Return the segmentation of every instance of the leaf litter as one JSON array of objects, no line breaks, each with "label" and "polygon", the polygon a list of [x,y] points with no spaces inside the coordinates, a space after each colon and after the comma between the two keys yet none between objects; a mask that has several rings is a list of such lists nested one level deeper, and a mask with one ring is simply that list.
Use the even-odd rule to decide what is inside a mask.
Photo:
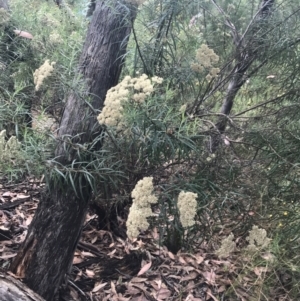
[{"label": "leaf litter", "polygon": [[[118,237],[110,231],[98,229],[97,215],[89,212],[86,218],[81,238],[74,255],[72,272],[68,280],[68,285],[61,290],[60,300],[138,301],[169,301],[174,300],[191,301],[252,300],[249,292],[254,284],[254,278],[243,276],[243,285],[235,289],[235,298],[226,298],[224,294],[232,288],[232,284],[238,278],[242,268],[238,264],[238,255],[222,260],[208,250],[207,244],[188,253],[180,251],[175,255],[165,247],[159,245],[153,237],[153,233],[147,232],[138,239],[131,241]],[[45,186],[44,182],[34,179],[30,179],[21,184],[8,186],[0,185],[0,266],[3,270],[8,269],[11,262],[16,255],[20,245],[25,239],[28,228],[33,218],[41,193]],[[269,271],[262,267],[258,267],[253,270],[253,276],[260,277]]]}]

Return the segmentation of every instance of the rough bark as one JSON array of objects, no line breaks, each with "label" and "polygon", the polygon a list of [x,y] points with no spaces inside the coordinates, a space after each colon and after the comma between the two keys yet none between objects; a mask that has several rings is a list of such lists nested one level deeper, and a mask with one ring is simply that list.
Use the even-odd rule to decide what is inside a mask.
[{"label": "rough bark", "polygon": [[[66,148],[70,148],[68,137],[76,136],[76,143],[82,144],[90,141],[99,134],[100,128],[96,119],[99,111],[102,107],[107,90],[117,84],[122,66],[122,59],[125,53],[132,22],[136,15],[136,7],[127,4],[123,1],[103,1],[98,2],[89,28],[80,61],[80,72],[86,84],[86,94],[80,96],[75,91],[69,95],[61,122],[58,138],[58,144],[56,150],[56,160],[63,166],[67,165],[77,159],[77,151],[66,152]],[[74,252],[79,239],[88,204],[92,191],[89,183],[75,176],[73,180],[75,188],[82,192],[78,195],[67,181],[55,182],[54,178],[50,178],[48,184],[49,190],[38,206],[36,213],[28,231],[26,239],[12,265],[11,270],[18,276],[24,278],[25,283],[36,292],[49,301],[53,300],[54,296],[71,266]]]},{"label": "rough bark", "polygon": [[5,8],[3,9],[8,10],[9,8],[8,4],[8,0],[0,0],[0,8]]},{"label": "rough bark", "polygon": [[[216,125],[216,133],[212,136],[210,146],[210,151],[214,153],[217,149],[220,142],[221,136],[225,131],[227,123],[227,116],[230,114],[236,95],[247,79],[245,75],[246,71],[250,68],[252,64],[257,58],[258,50],[264,48],[261,42],[259,46],[255,37],[255,36],[260,28],[260,23],[262,19],[265,19],[270,16],[275,0],[262,0],[261,7],[254,18],[249,25],[252,29],[241,36],[232,22],[226,18],[225,21],[226,25],[230,28],[235,48],[235,66],[231,73],[231,78],[228,83],[227,92],[222,105],[220,112],[224,116],[220,117]],[[220,13],[225,15],[222,9],[218,6],[214,0],[213,1]]]},{"label": "rough bark", "polygon": [[0,300],[3,301],[36,301],[46,301],[37,294],[31,290],[23,283],[16,279],[12,277],[2,273],[0,273]]},{"label": "rough bark", "polygon": [[90,0],[88,7],[87,14],[86,12],[86,17],[88,18],[92,16],[96,6],[96,0]]}]

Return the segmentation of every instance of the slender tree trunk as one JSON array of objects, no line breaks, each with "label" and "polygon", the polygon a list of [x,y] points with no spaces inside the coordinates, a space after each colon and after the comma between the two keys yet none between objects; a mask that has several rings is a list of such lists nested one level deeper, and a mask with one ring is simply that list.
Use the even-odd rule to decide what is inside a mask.
[{"label": "slender tree trunk", "polygon": [[[238,33],[234,25],[228,19],[226,21],[232,32],[233,41],[236,46],[235,52],[236,56],[235,61],[236,63],[231,75],[231,78],[228,84],[227,92],[220,111],[224,116],[220,117],[216,125],[216,133],[211,136],[210,151],[215,152],[220,144],[221,136],[225,131],[227,123],[227,116],[230,114],[236,95],[247,79],[245,75],[246,71],[250,68],[252,64],[257,58],[258,50],[263,48],[262,41],[259,46],[255,40],[255,36],[261,27],[259,26],[261,21],[269,17],[272,11],[275,0],[262,0],[260,9],[252,21],[252,31],[249,30],[247,34],[242,36]],[[213,0],[222,14],[223,12],[217,4]]]},{"label": "slender tree trunk", "polygon": [[[80,97],[76,92],[71,93],[67,100],[59,131],[58,143],[56,151],[56,160],[62,167],[78,159],[76,151],[65,152],[70,147],[70,142],[68,138],[76,135],[76,143],[80,144],[91,142],[93,138],[99,134],[100,130],[97,120],[98,111],[102,108],[107,90],[117,84],[121,70],[132,22],[136,16],[137,8],[124,1],[98,1],[89,29],[80,60],[80,71],[86,82],[86,94]],[[73,256],[81,231],[92,190],[88,182],[74,176],[72,186],[66,177],[65,181],[56,182],[54,178],[49,178],[47,195],[40,202],[33,220],[28,231],[26,239],[12,265],[11,270],[18,276],[23,277],[26,284],[48,301],[53,299],[66,274],[72,265]],[[73,187],[82,193],[77,194]]]}]

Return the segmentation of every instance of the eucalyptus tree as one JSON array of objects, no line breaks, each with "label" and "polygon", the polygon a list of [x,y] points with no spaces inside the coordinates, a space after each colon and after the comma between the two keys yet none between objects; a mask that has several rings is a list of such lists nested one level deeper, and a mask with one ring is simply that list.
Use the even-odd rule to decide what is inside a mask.
[{"label": "eucalyptus tree", "polygon": [[76,173],[77,168],[89,163],[93,156],[92,152],[101,147],[100,143],[91,147],[85,152],[92,140],[101,133],[101,129],[96,119],[98,112],[102,108],[106,93],[111,87],[117,84],[123,64],[123,60],[131,28],[137,12],[137,7],[135,1],[98,1],[88,30],[79,65],[79,78],[73,80],[84,81],[83,94],[76,91],[72,92],[67,98],[64,113],[62,117],[58,136],[54,162],[50,163],[48,178],[48,189],[43,198],[40,202],[26,238],[10,269],[18,276],[22,277],[28,286],[49,301],[53,299],[66,274],[70,269],[75,249],[80,236],[81,230],[92,191],[91,182],[93,177],[85,173]]}]

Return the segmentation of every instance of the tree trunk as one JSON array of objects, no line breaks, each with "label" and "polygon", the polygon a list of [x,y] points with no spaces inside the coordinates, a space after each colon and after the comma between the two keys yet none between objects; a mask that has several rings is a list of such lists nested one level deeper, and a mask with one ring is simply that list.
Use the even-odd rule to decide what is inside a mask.
[{"label": "tree trunk", "polygon": [[[80,71],[86,83],[86,94],[78,97],[78,93],[74,92],[69,95],[61,122],[56,153],[56,160],[61,166],[65,166],[78,159],[76,151],[65,152],[71,146],[68,137],[76,137],[76,144],[91,142],[94,137],[99,135],[100,129],[97,120],[98,111],[102,108],[107,90],[117,84],[121,70],[132,22],[136,16],[137,8],[123,1],[115,1],[98,1],[89,28],[80,61]],[[53,300],[54,296],[71,266],[74,252],[80,235],[92,189],[87,181],[74,176],[72,186],[68,181],[68,177],[61,177],[59,184],[53,177],[48,180],[48,193],[40,202],[33,220],[30,226],[26,239],[12,265],[11,270],[18,276],[23,277],[26,284],[48,301]],[[74,188],[82,193],[77,194]]]},{"label": "tree trunk", "polygon": [[92,16],[95,9],[96,4],[96,0],[90,0],[89,2],[88,9],[86,15],[87,19],[88,18]]},{"label": "tree trunk", "polygon": [[[224,115],[220,117],[216,125],[216,133],[212,135],[210,146],[210,151],[214,153],[217,149],[221,139],[221,136],[225,131],[227,123],[227,116],[230,114],[236,95],[247,79],[245,76],[246,72],[257,58],[257,55],[260,49],[264,47],[263,43],[258,44],[255,36],[260,28],[259,22],[269,17],[272,11],[274,3],[274,0],[262,0],[261,6],[254,20],[252,20],[252,30],[241,36],[237,31],[233,23],[231,23],[227,18],[226,23],[231,30],[234,43],[236,47],[235,51],[236,55],[235,60],[236,63],[231,75],[231,79],[229,82],[226,95],[221,108],[220,113]],[[214,1],[221,14],[223,12]]]},{"label": "tree trunk", "polygon": [[8,10],[9,8],[8,4],[8,0],[0,0],[0,8],[5,8],[3,9]]},{"label": "tree trunk", "polygon": [[3,301],[10,301],[14,300],[19,301],[19,300],[26,301],[46,301],[31,290],[18,280],[10,276],[4,274],[0,272],[0,300]]}]

